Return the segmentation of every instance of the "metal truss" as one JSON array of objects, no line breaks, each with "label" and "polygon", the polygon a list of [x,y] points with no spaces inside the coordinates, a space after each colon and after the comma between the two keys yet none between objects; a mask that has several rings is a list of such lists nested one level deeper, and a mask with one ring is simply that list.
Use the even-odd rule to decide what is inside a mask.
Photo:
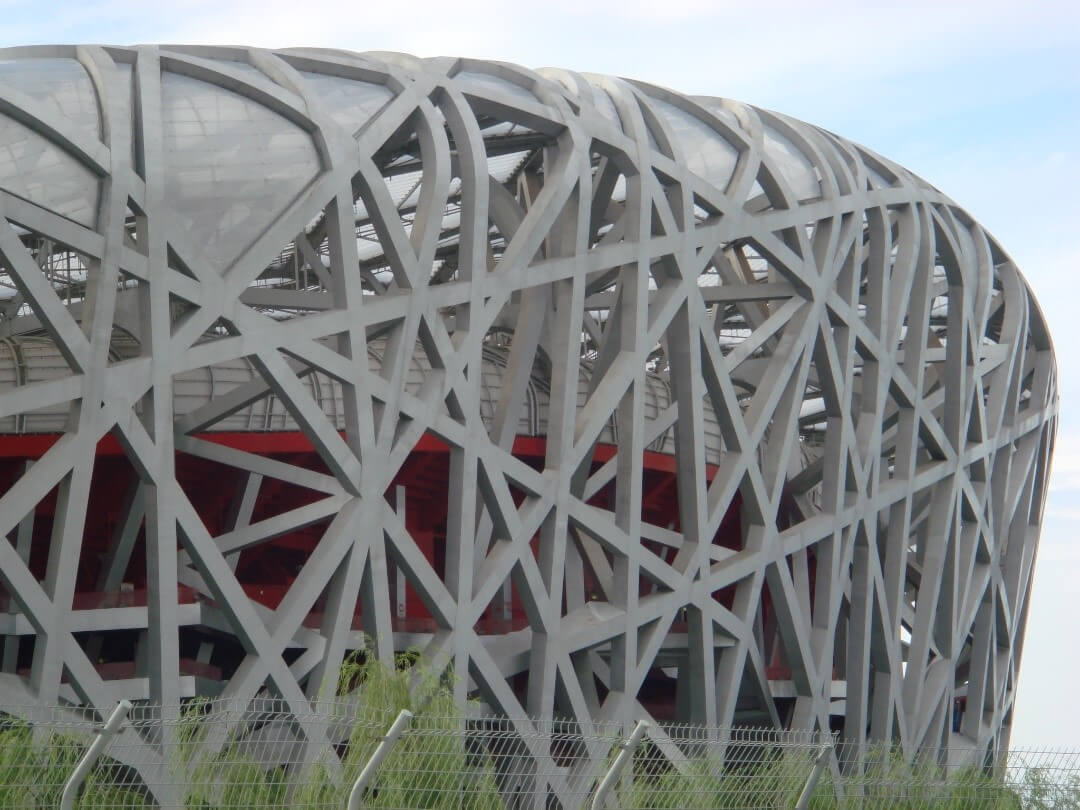
[{"label": "metal truss", "polygon": [[[214,689],[234,703],[270,692],[305,719],[315,698],[335,694],[342,657],[366,642],[384,659],[408,645],[455,674],[457,692],[511,718],[527,741],[533,716],[622,723],[660,711],[709,726],[749,723],[810,729],[838,728],[853,746],[897,739],[907,752],[951,744],[1006,746],[1058,404],[1052,341],[1024,279],[999,245],[954,202],[901,167],[828,131],[726,99],[691,98],[641,82],[467,60],[300,50],[92,47],[15,49],[0,54],[0,256],[7,378],[1,390],[0,579],[10,597],[0,698],[6,705],[78,702],[106,711],[121,696],[173,707],[209,682],[180,669],[182,657],[210,665],[235,648]],[[243,557],[304,529],[308,538],[272,603],[250,591]],[[441,505],[438,542],[425,548],[402,512],[400,495]],[[407,468],[422,447],[439,447],[447,472],[427,494]],[[131,677],[108,676],[114,638],[130,639]],[[498,633],[483,623],[499,605],[519,605],[525,620]],[[424,626],[405,627],[397,601],[405,588],[422,603]],[[129,579],[144,583],[145,600],[107,601]],[[178,471],[193,459],[205,466],[198,490]],[[267,498],[271,484],[307,493],[297,501]],[[307,456],[277,447],[270,429],[301,443]],[[310,743],[327,742],[317,723],[299,722]]]}]

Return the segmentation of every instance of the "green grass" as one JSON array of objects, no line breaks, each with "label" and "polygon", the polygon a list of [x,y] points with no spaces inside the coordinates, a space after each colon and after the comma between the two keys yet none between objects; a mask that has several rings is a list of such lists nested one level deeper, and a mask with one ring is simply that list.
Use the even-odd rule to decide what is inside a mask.
[{"label": "green grass", "polygon": [[[757,761],[727,767],[702,759],[688,761],[680,772],[665,761],[660,753],[647,744],[640,752],[633,786],[620,792],[618,807],[639,810],[747,810],[753,808],[780,810],[794,807],[811,771],[813,754],[808,751],[767,752]],[[809,804],[812,810],[1017,810],[1054,810],[1080,807],[1077,803],[1045,804],[1027,800],[1030,790],[1014,791],[981,770],[972,768],[946,773],[939,766],[929,763],[907,764],[892,751],[880,756],[868,755],[868,764],[860,774],[846,774],[839,792],[829,770],[824,771]],[[1049,786],[1041,794],[1061,796],[1060,786],[1047,780]]]},{"label": "green grass", "polygon": [[[703,758],[686,762],[681,772],[665,762],[662,754],[648,746],[640,754],[637,768],[647,773],[636,773],[632,786],[620,794],[619,806],[641,810],[695,810],[767,808],[790,808],[794,806],[812,768],[813,755],[810,751],[765,757],[761,760],[726,769],[719,763]],[[811,806],[815,810],[824,810],[833,806],[827,803],[832,795],[831,782],[826,772],[820,783]]]},{"label": "green grass", "polygon": [[[7,721],[0,724],[0,808],[7,810],[54,810],[59,804],[65,782],[86,749],[84,742],[72,736],[54,733],[35,739],[30,725],[17,721]],[[108,763],[91,774],[76,805],[81,810],[93,808],[140,808],[149,806],[141,792],[112,784]]]},{"label": "green grass", "polygon": [[414,733],[402,736],[380,768],[381,774],[393,774],[393,778],[377,778],[369,791],[364,807],[379,808],[498,810],[503,808],[491,763],[467,753],[461,732],[465,725],[464,708],[456,704],[450,682],[428,671],[413,655],[403,655],[392,669],[368,657],[352,657],[341,669],[339,692],[359,698],[354,710],[357,722],[340,759],[341,776],[336,775],[336,764],[316,763],[296,794],[296,804],[302,806],[306,802],[315,806],[344,807],[353,784],[384,734],[389,720],[406,708],[415,714],[411,724]]},{"label": "green grass", "polygon": [[[379,770],[362,806],[371,810],[503,810],[496,770],[482,746],[468,747],[466,709],[455,702],[450,676],[431,673],[415,655],[404,655],[391,667],[362,654],[349,659],[341,670],[336,698],[349,697],[350,733],[333,751],[322,751],[323,759],[287,768],[263,765],[247,754],[241,742],[214,746],[208,740],[210,703],[201,699],[189,702],[178,724],[169,757],[170,780],[183,786],[179,799],[187,810],[247,810],[258,807],[295,808],[345,808],[352,785],[400,709],[409,709],[414,714],[409,733],[402,736]],[[906,764],[893,751],[867,754],[868,765],[858,774],[845,774],[840,792],[826,769],[811,802],[811,810],[968,810],[1055,810],[1080,807],[1080,781],[1056,782],[1052,773],[1033,768],[1014,792],[978,768],[945,774],[935,763]],[[647,741],[635,756],[632,774],[616,790],[615,806],[640,810],[736,810],[793,808],[813,764],[811,751],[778,751],[765,746],[754,748],[756,759],[725,767],[705,758],[688,761],[680,773]],[[36,734],[26,722],[0,720],[0,808],[15,810],[52,810],[58,806],[63,784],[84,751],[87,740],[59,734]],[[91,775],[76,806],[81,810],[154,807],[146,792],[135,786],[118,786],[131,774],[106,756]]]}]

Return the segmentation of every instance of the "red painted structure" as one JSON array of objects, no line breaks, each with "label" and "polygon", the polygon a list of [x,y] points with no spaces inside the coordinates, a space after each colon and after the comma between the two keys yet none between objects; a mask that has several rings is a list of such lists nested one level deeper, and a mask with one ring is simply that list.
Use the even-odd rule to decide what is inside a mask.
[{"label": "red painted structure", "polygon": [[[122,592],[103,593],[98,589],[112,537],[125,516],[125,502],[135,483],[135,473],[119,443],[110,435],[98,443],[78,579],[72,608],[76,611],[99,606],[145,606],[145,552],[141,532],[128,562]],[[398,486],[406,489],[405,526],[440,576],[444,574],[449,452],[443,442],[430,435],[421,438],[386,492],[391,504]],[[267,606],[276,607],[321,536],[329,517],[239,552],[236,574],[249,597]],[[230,531],[231,511],[247,475],[241,470],[180,452],[176,458],[177,478],[213,536]],[[301,432],[209,432],[198,438],[308,469],[327,472],[307,437]],[[649,450],[644,454],[643,521],[678,532],[679,523],[675,457]],[[0,491],[6,490],[22,476],[26,463],[36,460],[61,437],[57,435],[6,435],[0,442]],[[252,524],[319,500],[326,495],[276,479],[263,479],[251,520]],[[502,634],[528,627],[521,599],[512,587],[509,605],[491,605],[475,627],[482,634]],[[36,507],[30,565],[36,576],[44,578],[56,499],[55,492]],[[395,632],[426,633],[436,628],[418,594],[406,583],[403,616],[392,610]],[[713,542],[736,551],[741,545],[740,498],[736,494]],[[518,436],[512,449],[515,456],[539,470],[544,464],[545,438]],[[131,677],[134,662],[106,659],[98,663],[104,677]],[[221,671],[185,657],[181,665],[185,673],[218,679]],[[769,678],[791,677],[777,649],[769,661]],[[594,470],[615,455],[615,446],[603,443],[594,449]],[[592,505],[610,509],[611,484],[592,498]],[[194,590],[179,584],[180,604],[192,604],[199,598]],[[318,628],[321,618],[321,602],[317,602],[304,624]],[[675,551],[654,543],[653,552],[672,562]],[[586,566],[585,594],[596,593],[595,579]],[[734,594],[734,588],[713,595],[730,608]],[[647,595],[655,585],[642,577],[641,596]],[[763,615],[767,623],[772,615],[766,591]],[[675,621],[670,632],[685,632],[685,621]],[[353,627],[361,629],[361,610],[358,604]],[[710,482],[716,469],[710,465],[706,475]]]}]

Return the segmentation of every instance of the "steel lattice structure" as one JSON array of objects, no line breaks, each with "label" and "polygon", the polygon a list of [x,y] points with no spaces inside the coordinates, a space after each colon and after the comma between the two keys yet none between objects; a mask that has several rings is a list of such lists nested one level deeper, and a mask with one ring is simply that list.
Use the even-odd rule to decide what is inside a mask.
[{"label": "steel lattice structure", "polygon": [[315,697],[334,693],[342,657],[367,643],[379,657],[410,647],[456,674],[457,691],[504,715],[614,721],[649,716],[704,723],[839,728],[851,743],[897,739],[910,751],[949,744],[1006,745],[1057,410],[1056,374],[1050,335],[1025,281],[999,245],[953,201],[900,166],[831,133],[737,101],[685,96],[640,82],[460,59],[165,46],[14,49],[0,54],[0,289],[7,290],[0,318],[0,577],[8,595],[0,700],[7,705],[79,702],[105,709],[122,696],[174,706],[197,691],[245,701],[270,691],[305,718]]}]

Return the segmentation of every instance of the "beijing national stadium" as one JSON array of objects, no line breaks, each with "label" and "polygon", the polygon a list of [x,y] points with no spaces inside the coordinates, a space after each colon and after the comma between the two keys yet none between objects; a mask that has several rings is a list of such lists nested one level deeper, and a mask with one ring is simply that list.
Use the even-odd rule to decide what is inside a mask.
[{"label": "beijing national stadium", "polygon": [[1007,746],[1059,402],[1052,338],[1028,284],[1001,245],[948,196],[894,162],[828,131],[733,100],[687,96],[643,82],[474,60],[318,50],[82,46],[7,49],[0,62],[0,706],[111,708],[120,699],[175,706],[197,695],[245,702],[270,694],[299,717],[337,686],[341,662],[358,651],[389,661],[406,649],[453,677],[457,697],[505,718],[620,719],[833,731],[847,741],[901,740],[905,747]]}]

